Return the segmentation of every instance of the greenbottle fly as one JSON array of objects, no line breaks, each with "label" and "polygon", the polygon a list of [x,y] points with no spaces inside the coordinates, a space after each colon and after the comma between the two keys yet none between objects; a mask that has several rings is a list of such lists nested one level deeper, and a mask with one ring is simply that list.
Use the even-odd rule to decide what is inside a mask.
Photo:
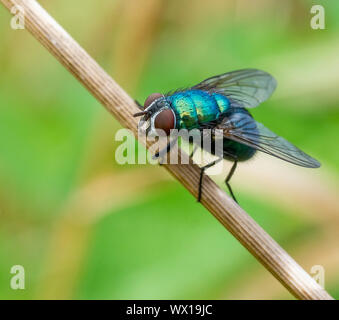
[{"label": "greenbottle fly", "polygon": [[[218,129],[223,131],[223,143],[222,157],[206,165],[201,167],[200,180],[198,188],[198,201],[200,201],[202,193],[202,186],[204,171],[223,159],[231,160],[233,164],[225,180],[226,185],[232,197],[236,201],[234,194],[230,185],[230,180],[236,169],[238,162],[249,160],[258,151],[263,152],[302,167],[313,168],[320,167],[320,163],[283,138],[277,135],[261,124],[253,119],[248,109],[256,107],[270,97],[276,87],[276,80],[269,73],[256,69],[245,69],[222,74],[209,78],[190,88],[177,90],[167,94],[154,93],[147,98],[143,106],[139,105],[141,111],[133,116],[142,116],[139,126],[147,123],[146,133],[152,130],[163,129],[168,136],[172,129],[198,129],[202,136],[203,129],[211,129],[212,146],[210,152],[215,155],[213,130]],[[156,157],[160,157],[168,152],[175,141],[171,141],[164,150],[157,152]]]}]

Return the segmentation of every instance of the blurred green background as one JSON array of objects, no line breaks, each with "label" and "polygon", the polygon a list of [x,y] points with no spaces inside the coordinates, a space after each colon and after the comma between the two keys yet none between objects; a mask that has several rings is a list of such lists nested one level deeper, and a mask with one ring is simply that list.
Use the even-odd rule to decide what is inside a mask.
[{"label": "blurred green background", "polygon": [[[177,182],[162,167],[147,165],[117,165],[113,156],[119,143],[113,139],[120,126],[98,103],[27,31],[10,29],[10,14],[0,5],[0,299],[294,299],[291,295]],[[309,272],[314,264],[324,266],[326,288],[335,298],[339,298],[339,165],[339,90],[339,1],[198,0],[114,0],[101,0],[39,1],[59,23],[133,96],[142,102],[151,93],[192,85],[210,76],[241,68],[252,67],[268,71],[278,79],[278,88],[270,100],[252,112],[256,119],[318,159],[323,164],[319,170],[304,169],[264,155],[240,165],[232,184],[242,207]],[[310,26],[312,4],[324,4],[326,16],[326,30],[313,30]],[[24,266],[26,273],[26,290],[10,289],[11,267],[18,264]],[[214,178],[223,189],[223,174]]]}]

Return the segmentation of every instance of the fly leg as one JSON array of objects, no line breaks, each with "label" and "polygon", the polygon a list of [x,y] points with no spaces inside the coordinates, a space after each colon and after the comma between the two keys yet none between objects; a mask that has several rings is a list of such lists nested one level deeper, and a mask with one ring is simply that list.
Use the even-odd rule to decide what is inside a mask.
[{"label": "fly leg", "polygon": [[200,202],[202,193],[202,186],[204,171],[209,168],[213,166],[219,162],[223,160],[223,158],[219,158],[208,164],[202,167],[201,167],[199,183],[198,196],[197,201]]},{"label": "fly leg", "polygon": [[[169,152],[170,152],[171,148],[175,145],[178,139],[179,138],[175,138],[167,144],[167,146],[155,153],[152,158],[155,160],[155,159],[162,158]],[[160,160],[160,164],[162,164],[161,162]]]},{"label": "fly leg", "polygon": [[235,197],[231,187],[230,183],[229,183],[236,169],[237,165],[237,159],[235,159],[230,171],[227,176],[225,180],[225,183],[229,191],[231,196],[236,203],[238,203],[238,202]]},{"label": "fly leg", "polygon": [[192,151],[189,156],[191,159],[198,148],[197,144],[196,146],[195,144],[194,147]]},{"label": "fly leg", "polygon": [[140,110],[143,110],[145,108],[136,100],[134,100]]}]

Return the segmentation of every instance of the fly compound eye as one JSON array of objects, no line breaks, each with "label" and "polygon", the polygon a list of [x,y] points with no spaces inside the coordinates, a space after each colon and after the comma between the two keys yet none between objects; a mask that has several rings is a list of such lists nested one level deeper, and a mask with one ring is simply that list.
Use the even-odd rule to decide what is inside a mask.
[{"label": "fly compound eye", "polygon": [[155,129],[159,129],[164,130],[164,131],[168,136],[170,134],[170,130],[175,128],[175,117],[173,111],[170,109],[165,109],[157,114],[154,120],[154,125]]},{"label": "fly compound eye", "polygon": [[148,108],[156,99],[163,97],[164,96],[160,93],[154,93],[147,97],[147,99],[145,101],[144,105],[144,109]]},{"label": "fly compound eye", "polygon": [[144,119],[145,120],[146,120],[151,116],[154,111],[154,106],[151,106],[153,102],[160,98],[161,98],[164,96],[160,93],[154,93],[147,97],[147,98],[145,101],[144,106],[144,110],[140,112],[138,112],[133,115],[134,117],[145,116]]}]

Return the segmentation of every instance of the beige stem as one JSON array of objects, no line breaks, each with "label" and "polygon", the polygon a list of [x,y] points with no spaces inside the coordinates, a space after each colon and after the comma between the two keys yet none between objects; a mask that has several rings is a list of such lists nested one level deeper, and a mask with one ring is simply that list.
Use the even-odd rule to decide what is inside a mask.
[{"label": "beige stem", "polygon": [[[53,54],[102,104],[122,125],[137,134],[137,120],[131,115],[138,111],[133,100],[86,52],[35,0],[0,0],[9,11],[15,5],[25,13],[25,28]],[[204,181],[204,189],[202,203],[219,221],[228,230],[257,258],[294,296],[300,299],[333,299],[330,295],[322,288],[243,210],[216,185],[210,178],[206,177]],[[200,171],[199,167],[190,162],[190,165],[163,165],[191,194],[196,197]]]}]

